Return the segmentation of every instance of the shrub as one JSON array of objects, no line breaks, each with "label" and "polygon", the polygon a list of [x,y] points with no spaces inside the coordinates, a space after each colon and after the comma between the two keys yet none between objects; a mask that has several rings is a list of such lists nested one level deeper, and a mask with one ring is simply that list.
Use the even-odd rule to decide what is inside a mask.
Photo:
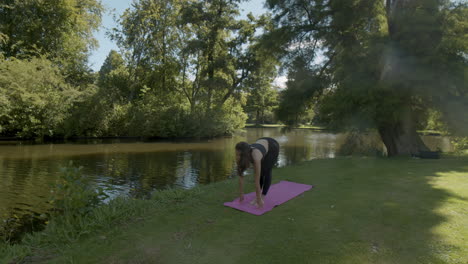
[{"label": "shrub", "polygon": [[79,215],[86,215],[101,203],[103,199],[107,198],[103,188],[96,188],[91,184],[90,179],[81,173],[82,167],[74,167],[71,162],[69,167],[61,168],[62,172],[51,191],[51,199],[50,201],[56,213],[61,213],[74,216]]},{"label": "shrub", "polygon": [[33,58],[29,60],[22,60],[11,58],[7,60],[0,60],[0,131],[3,135],[23,137],[27,138],[51,136],[61,133],[60,128],[64,121],[68,116],[69,110],[81,92],[66,83],[64,78],[57,67],[53,65],[51,61],[43,58]]}]

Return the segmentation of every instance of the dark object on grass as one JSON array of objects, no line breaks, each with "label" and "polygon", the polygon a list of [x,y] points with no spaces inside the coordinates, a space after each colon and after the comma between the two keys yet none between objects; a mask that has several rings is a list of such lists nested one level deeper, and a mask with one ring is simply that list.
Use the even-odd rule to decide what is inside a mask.
[{"label": "dark object on grass", "polygon": [[440,151],[420,151],[418,157],[425,159],[439,159],[440,157]]}]

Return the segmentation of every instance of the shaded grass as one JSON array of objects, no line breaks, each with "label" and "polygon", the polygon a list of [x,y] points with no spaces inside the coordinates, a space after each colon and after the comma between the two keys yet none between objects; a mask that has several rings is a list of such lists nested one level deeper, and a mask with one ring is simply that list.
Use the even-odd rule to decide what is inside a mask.
[{"label": "shaded grass", "polygon": [[[125,213],[131,215],[144,214],[144,219],[134,222],[130,218],[113,227],[103,225],[92,230],[102,230],[63,245],[56,244],[53,248],[44,243],[41,251],[32,251],[37,259],[29,262],[42,262],[37,256],[54,252],[45,263],[412,263],[467,263],[468,211],[468,158],[447,157],[440,160],[358,158],[342,158],[330,160],[317,160],[274,170],[274,181],[288,180],[315,185],[313,189],[262,216],[254,216],[222,206],[223,202],[231,200],[236,196],[236,181],[230,180],[198,188],[188,191],[172,190],[157,193],[152,201],[141,201],[142,212]],[[253,190],[251,183],[248,192]]]}]

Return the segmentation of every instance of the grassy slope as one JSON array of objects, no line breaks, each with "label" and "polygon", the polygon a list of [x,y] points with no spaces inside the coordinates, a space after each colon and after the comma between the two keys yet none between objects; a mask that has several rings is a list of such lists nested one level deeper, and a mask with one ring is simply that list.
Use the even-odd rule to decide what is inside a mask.
[{"label": "grassy slope", "polygon": [[261,216],[254,216],[221,206],[223,202],[233,199],[236,194],[236,182],[231,180],[199,188],[191,192],[188,198],[180,198],[156,210],[150,210],[144,219],[82,239],[67,249],[63,248],[59,257],[46,263],[304,263],[452,263],[468,263],[468,159],[450,158],[438,160],[356,158],[341,158],[332,160],[317,160],[273,171],[275,181],[286,179],[315,185],[314,189]]}]

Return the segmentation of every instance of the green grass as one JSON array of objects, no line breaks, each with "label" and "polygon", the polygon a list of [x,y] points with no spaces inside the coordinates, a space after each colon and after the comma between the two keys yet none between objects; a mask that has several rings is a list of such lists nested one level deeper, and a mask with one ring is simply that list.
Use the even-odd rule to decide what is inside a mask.
[{"label": "green grass", "polygon": [[[276,208],[262,216],[255,216],[222,206],[223,202],[231,200],[236,196],[236,181],[230,180],[186,191],[176,190],[161,192],[151,201],[139,201],[137,207],[145,210],[128,213],[136,216],[111,226],[102,224],[96,229],[101,231],[81,236],[74,242],[60,242],[51,247],[45,242],[40,247],[32,243],[29,247],[32,256],[27,258],[28,262],[45,263],[332,263],[376,263],[391,264],[437,263],[464,264],[468,262],[468,157],[446,157],[440,160],[357,158],[344,158],[312,161],[289,167],[274,170],[274,181],[287,180],[316,185],[312,190]],[[18,253],[25,249],[18,245]],[[252,182],[248,191],[252,191]]]}]

